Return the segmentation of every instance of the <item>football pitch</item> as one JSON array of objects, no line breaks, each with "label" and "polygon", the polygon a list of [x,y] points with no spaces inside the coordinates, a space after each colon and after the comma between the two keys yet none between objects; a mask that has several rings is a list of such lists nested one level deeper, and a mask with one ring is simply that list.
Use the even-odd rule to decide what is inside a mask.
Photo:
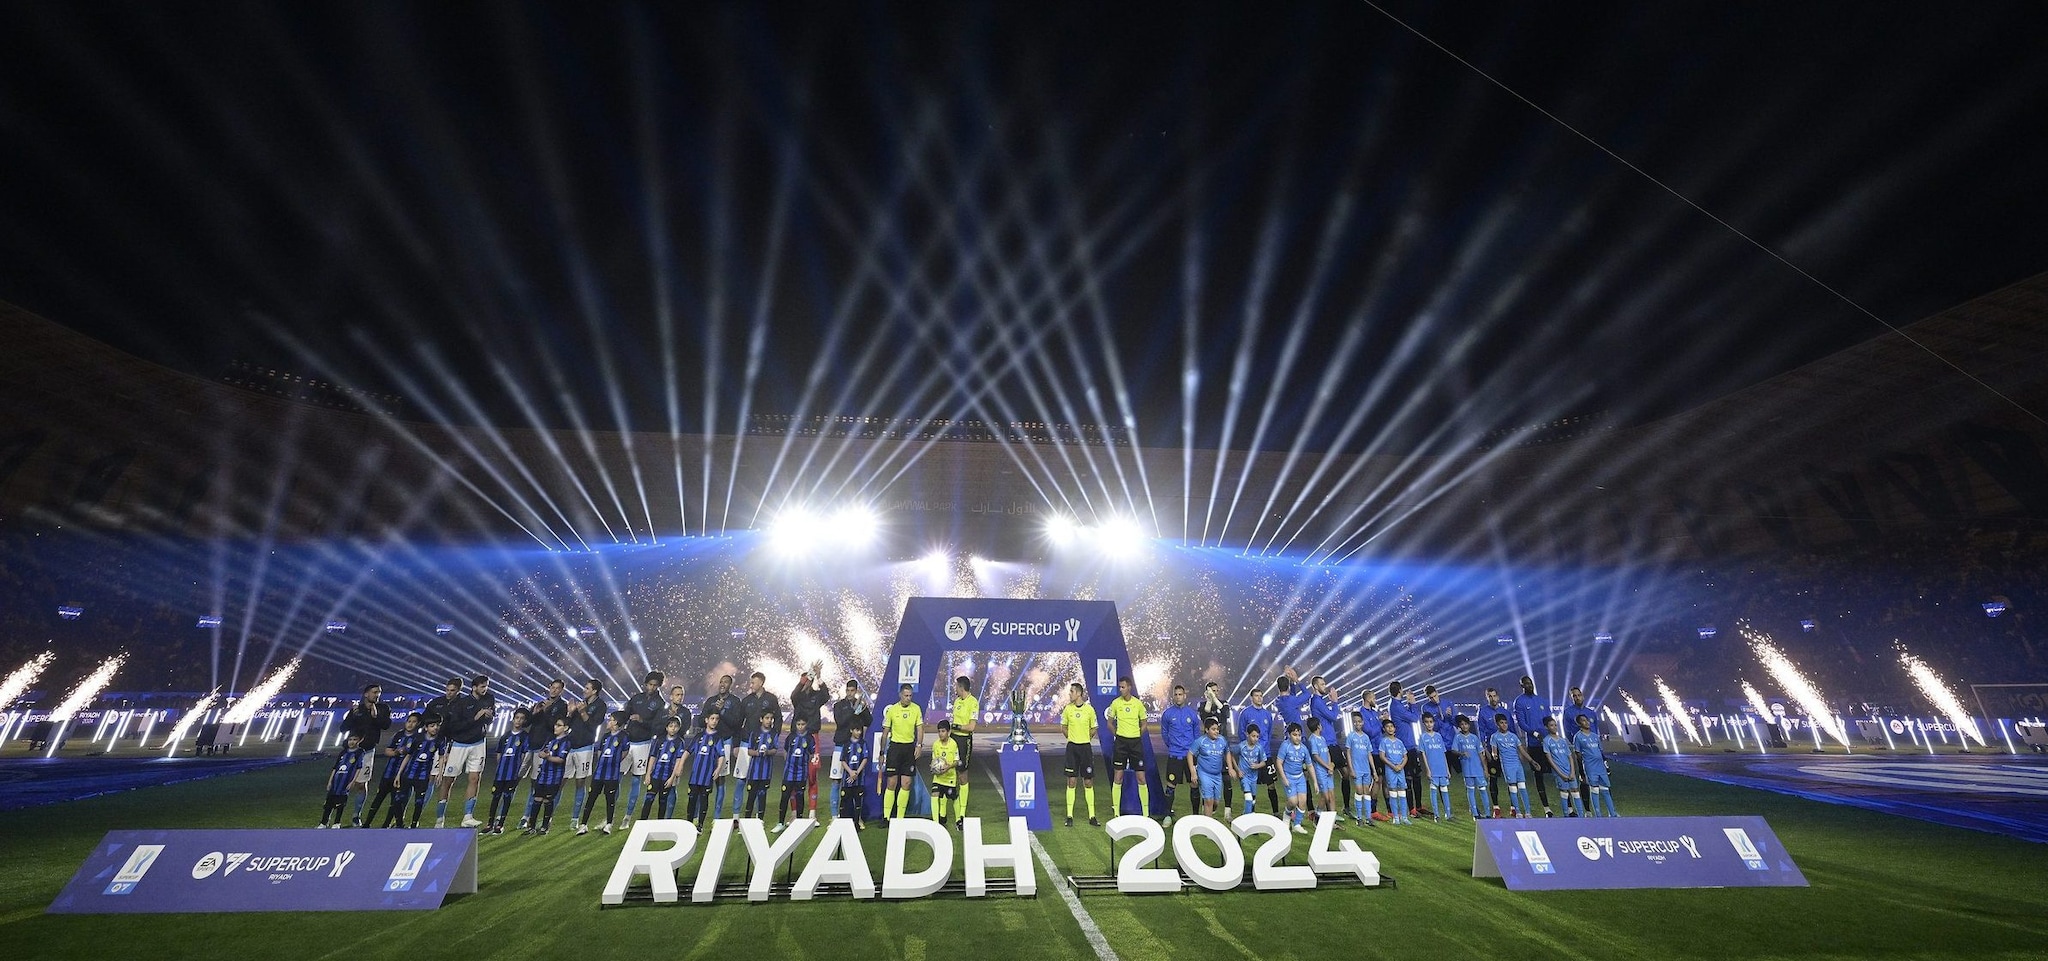
[{"label": "football pitch", "polygon": [[[1468,821],[1340,830],[1377,855],[1391,886],[1368,890],[1350,882],[1302,892],[1231,891],[1139,896],[1085,891],[1075,895],[1089,928],[1042,869],[1036,898],[786,901],[599,907],[599,897],[625,836],[572,836],[562,815],[548,837],[480,837],[480,891],[430,912],[81,916],[43,912],[105,831],[120,828],[308,827],[317,820],[326,766],[314,760],[0,814],[0,940],[13,958],[448,958],[553,957],[979,959],[1089,959],[1108,951],[1121,959],[1360,958],[2041,958],[2048,955],[2048,848],[2019,840],[1622,765],[1616,769],[1617,799],[1625,815],[1756,814],[1766,817],[1812,884],[1807,888],[1519,893],[1469,875],[1474,826]],[[1039,834],[1063,874],[1110,874],[1102,830],[1078,826]],[[1003,802],[983,775],[969,803],[999,840]],[[862,842],[879,879],[885,832],[872,825]],[[739,881],[748,869],[743,851],[733,850],[724,862],[726,879]],[[1290,863],[1299,863],[1309,839],[1297,837]],[[685,887],[697,869],[694,855],[682,871]],[[1102,785],[1097,798],[1106,815],[1110,792]]]}]

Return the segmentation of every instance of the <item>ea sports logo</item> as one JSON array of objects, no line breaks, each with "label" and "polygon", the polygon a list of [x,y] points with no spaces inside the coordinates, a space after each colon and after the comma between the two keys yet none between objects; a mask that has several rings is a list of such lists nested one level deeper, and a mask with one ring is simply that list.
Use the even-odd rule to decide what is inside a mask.
[{"label": "ea sports logo", "polygon": [[204,855],[193,867],[191,871],[192,879],[201,880],[213,876],[223,864],[225,859],[223,852],[215,851]]},{"label": "ea sports logo", "polygon": [[966,636],[967,628],[965,620],[957,615],[947,619],[944,625],[944,632],[948,640],[958,642]]},{"label": "ea sports logo", "polygon": [[1598,860],[1600,856],[1600,849],[1597,843],[1589,837],[1581,836],[1577,840],[1577,846],[1580,853],[1588,860]]}]

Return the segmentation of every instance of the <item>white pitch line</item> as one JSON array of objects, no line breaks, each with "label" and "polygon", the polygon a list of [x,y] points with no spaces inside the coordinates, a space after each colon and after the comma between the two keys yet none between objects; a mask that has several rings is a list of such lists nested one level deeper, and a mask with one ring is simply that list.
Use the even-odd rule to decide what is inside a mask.
[{"label": "white pitch line", "polygon": [[[1027,832],[1034,855],[1083,931],[1084,936],[1094,950],[1099,961],[1119,961],[1118,956],[1108,944],[1104,935],[1034,833]],[[985,773],[1001,797],[1004,786],[993,770],[985,769]]]}]

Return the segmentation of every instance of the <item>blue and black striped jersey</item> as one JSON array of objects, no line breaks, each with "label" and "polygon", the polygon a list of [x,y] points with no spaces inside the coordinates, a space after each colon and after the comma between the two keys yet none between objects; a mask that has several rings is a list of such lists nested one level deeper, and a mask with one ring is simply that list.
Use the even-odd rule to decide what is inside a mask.
[{"label": "blue and black striped jersey", "polygon": [[784,747],[787,756],[785,762],[783,774],[784,782],[806,781],[809,777],[809,766],[816,750],[816,736],[809,733],[792,733],[785,738]]},{"label": "blue and black striped jersey", "polygon": [[495,783],[504,783],[517,782],[522,775],[525,757],[532,747],[528,735],[521,729],[508,734],[501,738],[499,748],[500,752],[494,778]]},{"label": "blue and black striped jersey", "polygon": [[597,783],[615,782],[620,778],[622,764],[627,754],[628,746],[627,735],[622,731],[600,735],[595,742],[592,764],[592,778]]},{"label": "blue and black striped jersey", "polygon": [[353,749],[343,749],[339,753],[328,783],[328,794],[333,795],[347,794],[358,770],[368,761],[369,748],[359,748]]},{"label": "blue and black striped jersey", "polygon": [[708,787],[715,784],[717,769],[722,757],[721,740],[715,731],[702,733],[690,742],[689,750],[690,762],[688,783],[694,787]]},{"label": "blue and black striped jersey", "polygon": [[551,739],[542,750],[543,755],[535,773],[534,782],[535,786],[555,786],[563,783],[565,776],[566,756],[572,749],[572,739],[568,734]]},{"label": "blue and black striped jersey", "polygon": [[650,780],[655,783],[665,783],[674,773],[678,763],[688,752],[688,742],[680,737],[664,737],[654,742],[650,749]]}]

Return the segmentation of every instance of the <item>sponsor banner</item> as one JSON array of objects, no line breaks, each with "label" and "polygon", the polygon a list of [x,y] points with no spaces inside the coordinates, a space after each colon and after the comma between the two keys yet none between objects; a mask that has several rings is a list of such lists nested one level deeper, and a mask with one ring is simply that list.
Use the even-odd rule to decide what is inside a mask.
[{"label": "sponsor banner", "polygon": [[1633,817],[1629,818],[1501,819],[1481,821],[1474,845],[1473,876],[1502,878],[1510,890],[1788,886],[1807,886],[1806,880],[1762,817]]},{"label": "sponsor banner", "polygon": [[1079,649],[1103,622],[1115,615],[1112,603],[1097,601],[1022,600],[994,598],[919,598],[918,614],[933,637],[942,638],[948,649],[986,651],[1051,651]]},{"label": "sponsor banner", "polygon": [[1052,826],[1050,795],[1046,788],[1040,753],[1035,744],[1003,744],[998,753],[1008,815],[1012,818],[1022,818],[1031,831],[1050,830]]},{"label": "sponsor banner", "polygon": [[271,830],[109,831],[47,911],[51,913],[191,913],[329,910],[430,910],[440,906],[445,895],[477,891],[475,836],[470,830],[281,829]]}]

